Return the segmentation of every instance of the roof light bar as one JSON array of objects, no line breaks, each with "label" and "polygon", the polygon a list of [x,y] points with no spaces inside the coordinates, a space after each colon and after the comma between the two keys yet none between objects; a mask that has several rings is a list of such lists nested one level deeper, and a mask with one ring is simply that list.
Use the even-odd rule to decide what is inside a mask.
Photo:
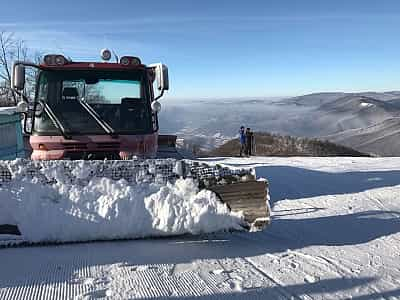
[{"label": "roof light bar", "polygon": [[129,65],[136,66],[141,64],[141,60],[137,57],[129,56],[122,56],[120,60],[120,64],[127,66]]},{"label": "roof light bar", "polygon": [[49,54],[44,57],[44,64],[51,66],[59,66],[67,64],[68,61],[67,60],[63,55]]}]

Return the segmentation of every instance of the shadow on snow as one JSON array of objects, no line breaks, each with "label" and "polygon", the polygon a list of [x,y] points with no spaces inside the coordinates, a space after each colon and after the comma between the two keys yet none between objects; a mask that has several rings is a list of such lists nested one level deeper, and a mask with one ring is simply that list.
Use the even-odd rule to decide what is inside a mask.
[{"label": "shadow on snow", "polygon": [[[227,234],[223,233],[201,236],[185,236],[177,238],[172,238],[145,240],[84,243],[80,244],[68,244],[56,246],[42,246],[23,248],[0,249],[0,288],[11,286],[27,284],[32,280],[28,274],[33,274],[46,267],[48,273],[55,274],[42,279],[49,282],[70,281],[76,271],[84,266],[91,266],[113,264],[132,265],[175,264],[190,263],[197,260],[248,257],[272,253],[284,252],[290,249],[298,249],[315,245],[335,246],[361,244],[385,236],[396,233],[400,231],[400,217],[393,212],[370,211],[364,213],[303,219],[276,219],[266,231],[252,234],[244,233]],[[340,226],[339,230],[331,229]]]}]

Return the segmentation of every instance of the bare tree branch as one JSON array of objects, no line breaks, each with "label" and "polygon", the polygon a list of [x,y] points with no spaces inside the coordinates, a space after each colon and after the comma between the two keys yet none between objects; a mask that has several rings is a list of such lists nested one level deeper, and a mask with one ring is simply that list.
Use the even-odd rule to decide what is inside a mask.
[{"label": "bare tree branch", "polygon": [[7,102],[12,98],[15,105],[17,100],[17,98],[11,87],[12,74],[12,70],[11,70],[13,62],[17,60],[27,60],[29,55],[28,48],[23,40],[16,38],[13,33],[4,31],[0,31],[0,80],[3,80],[5,84],[2,87],[2,94],[1,92],[2,99]]},{"label": "bare tree branch", "polygon": [[[15,42],[13,39],[13,34],[2,31],[0,34],[0,65],[2,78],[6,77],[6,83],[10,90],[11,90],[11,72],[10,68],[11,64],[11,61],[14,55],[15,47]],[[11,93],[14,101],[14,104],[16,104],[17,100],[15,95],[12,91]]]},{"label": "bare tree branch", "polygon": [[8,81],[8,78],[5,76],[1,74],[0,73],[0,78],[4,79],[2,80]]}]

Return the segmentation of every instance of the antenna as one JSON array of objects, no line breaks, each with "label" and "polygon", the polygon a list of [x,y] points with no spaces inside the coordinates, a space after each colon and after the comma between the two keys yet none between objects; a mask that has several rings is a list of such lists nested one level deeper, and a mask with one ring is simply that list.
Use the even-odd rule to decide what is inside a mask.
[{"label": "antenna", "polygon": [[116,61],[117,64],[119,62],[119,58],[115,51],[113,49],[112,52]]}]

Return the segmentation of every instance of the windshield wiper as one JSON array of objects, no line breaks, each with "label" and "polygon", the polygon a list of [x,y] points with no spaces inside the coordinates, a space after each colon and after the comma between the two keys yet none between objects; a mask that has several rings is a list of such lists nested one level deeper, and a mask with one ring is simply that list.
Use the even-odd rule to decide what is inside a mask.
[{"label": "windshield wiper", "polygon": [[117,136],[114,129],[105,121],[101,118],[95,110],[87,103],[83,101],[78,99],[78,101],[80,104],[90,115],[102,128],[104,131],[112,137],[114,138],[117,137]]},{"label": "windshield wiper", "polygon": [[66,130],[60,121],[57,117],[54,112],[46,102],[41,102],[44,108],[44,110],[47,114],[55,126],[56,127],[57,127],[65,139],[71,139],[71,136],[66,133]]}]

